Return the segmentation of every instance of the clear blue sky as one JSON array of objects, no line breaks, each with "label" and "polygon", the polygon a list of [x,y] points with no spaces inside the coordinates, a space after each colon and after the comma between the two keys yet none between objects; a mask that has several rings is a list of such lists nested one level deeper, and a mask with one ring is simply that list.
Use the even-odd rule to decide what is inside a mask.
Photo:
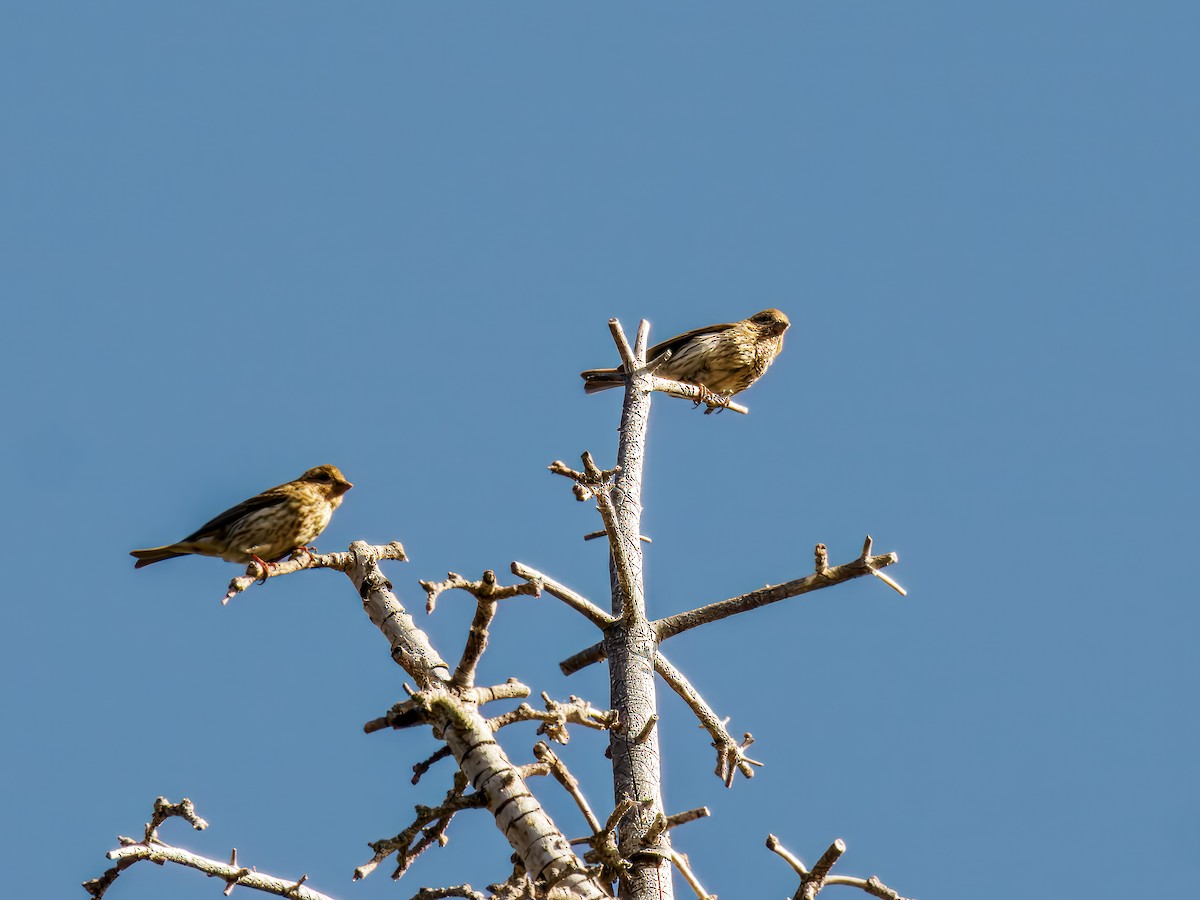
[{"label": "clear blue sky", "polygon": [[[791,895],[792,873],[761,846],[768,831],[809,862],[837,836],[850,845],[839,872],[879,876],[909,897],[944,898],[1047,897],[1170,897],[1195,873],[1200,824],[1196,555],[1198,110],[1200,7],[1188,2],[790,3],[749,4],[3,3],[0,8],[2,370],[8,488],[2,826],[12,895],[84,896],[77,883],[102,871],[117,833],[136,834],[155,795],[190,796],[213,825],[204,835],[168,825],[166,838],[311,883],[342,898],[409,897],[421,886],[501,880],[509,849],[484,813],[458,817],[448,847],[427,853],[398,887],[382,871],[354,886],[367,841],[395,834],[446,789],[445,769],[411,788],[408,768],[435,746],[426,734],[359,730],[401,696],[403,678],[341,575],[303,572],[218,604],[235,565],[188,558],[134,572],[128,549],[175,540],[230,504],[319,463],[336,462],[356,484],[319,546],[403,540],[413,561],[388,570],[403,601],[420,610],[418,580],[528,562],[603,603],[608,578],[601,546],[579,540],[599,519],[544,467],[587,450],[611,464],[619,395],[583,396],[578,371],[615,360],[605,320],[649,318],[656,338],[778,305],[795,323],[776,367],[743,397],[752,415],[703,416],[678,400],[655,399],[645,502],[648,604],[659,616],[806,573],[818,540],[838,563],[857,556],[864,533],[900,555],[904,600],[879,583],[854,583],[675,639],[666,650],[768,767],[727,792],[711,774],[714,754],[680,702],[662,694],[668,808],[710,804],[715,816],[675,834],[708,889],[726,898]],[[480,677],[607,702],[602,669],[563,679],[555,664],[595,639],[580,618],[548,598],[503,608]],[[111,897],[212,897],[217,886],[194,873],[145,868],[126,875]],[[603,739],[579,730],[563,753],[599,810],[611,808]],[[446,595],[427,629],[445,655],[457,657],[471,613],[469,598]],[[535,785],[568,835],[583,829],[556,785]],[[536,739],[531,725],[503,734],[510,755],[524,763]]]}]

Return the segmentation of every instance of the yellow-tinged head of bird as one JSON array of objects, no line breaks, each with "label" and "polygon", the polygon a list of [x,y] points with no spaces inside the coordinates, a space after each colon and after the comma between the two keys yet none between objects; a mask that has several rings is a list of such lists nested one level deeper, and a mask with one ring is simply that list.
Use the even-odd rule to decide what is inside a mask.
[{"label": "yellow-tinged head of bird", "polygon": [[749,321],[765,334],[772,335],[782,335],[790,325],[790,321],[785,313],[775,308],[770,308],[759,312],[750,317]]},{"label": "yellow-tinged head of bird", "polygon": [[338,468],[334,465],[326,464],[308,470],[299,477],[297,481],[321,486],[330,497],[340,497],[354,485],[346,479]]}]

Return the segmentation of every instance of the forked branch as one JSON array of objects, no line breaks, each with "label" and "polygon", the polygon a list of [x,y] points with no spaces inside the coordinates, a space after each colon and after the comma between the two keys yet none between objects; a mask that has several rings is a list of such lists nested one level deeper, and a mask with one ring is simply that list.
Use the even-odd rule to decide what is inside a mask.
[{"label": "forked branch", "polygon": [[539,721],[538,735],[544,734],[557,743],[565,745],[569,742],[567,724],[576,724],[596,730],[609,730],[617,725],[617,713],[613,710],[602,711],[593,707],[584,699],[571,695],[567,704],[554,701],[545,691],[541,694],[546,711],[535,710],[529,703],[523,703],[515,709],[488,720],[487,725],[493,732],[512,724],[525,721]]},{"label": "forked branch", "polygon": [[534,748],[534,754],[537,759],[548,766],[550,774],[563,786],[575,801],[593,834],[599,832],[601,828],[600,824],[583,795],[578,781],[569,771],[566,766],[545,742],[538,742]]},{"label": "forked branch", "polygon": [[698,719],[701,726],[712,736],[712,746],[717,750],[717,761],[715,773],[728,788],[732,786],[735,772],[740,772],[748,779],[754,776],[753,767],[762,767],[762,763],[747,756],[745,751],[754,741],[753,736],[747,731],[740,743],[734,740],[726,728],[728,719],[720,719],[680,671],[659,651],[655,659],[655,670],[674,691],[686,702]]},{"label": "forked branch", "polygon": [[468,783],[465,774],[460,771],[455,774],[454,785],[438,807],[416,806],[416,818],[410,826],[394,837],[373,842],[369,845],[375,853],[371,860],[354,870],[353,880],[357,881],[367,876],[388,856],[395,852],[397,858],[397,867],[391,878],[399,879],[419,856],[434,843],[445,844],[448,839],[444,836],[453,816],[462,810],[486,807],[486,798],[480,792],[464,795]]},{"label": "forked branch", "polygon": [[706,413],[722,409],[728,409],[746,415],[749,410],[744,406],[719,396],[702,386],[663,378],[655,374],[672,356],[672,352],[668,351],[652,360],[646,361],[648,337],[648,323],[641,319],[635,348],[631,349],[619,320],[614,318],[609,320],[608,325],[622,362],[621,367],[625,373],[646,376],[644,383],[646,391],[660,392],[698,404],[703,403],[708,407]]},{"label": "forked branch", "polygon": [[498,586],[494,570],[486,570],[479,581],[472,582],[453,572],[448,573],[447,580],[440,582],[419,581],[427,594],[427,613],[433,613],[440,592],[451,589],[461,589],[473,595],[477,603],[476,611],[462,656],[450,682],[457,688],[471,688],[474,684],[475,671],[488,642],[488,627],[495,614],[497,601],[523,595],[540,596],[540,586],[531,581],[509,586]]},{"label": "forked branch", "polygon": [[845,843],[840,839],[835,840],[811,869],[806,868],[800,859],[785,849],[776,836],[769,834],[766,840],[766,846],[786,861],[800,877],[800,884],[793,896],[793,900],[813,900],[825,886],[840,885],[858,888],[869,895],[886,900],[907,900],[898,893],[885,885],[875,876],[865,879],[847,876],[831,875],[830,871],[846,849]]},{"label": "forked branch", "polygon": [[590,452],[582,453],[583,471],[574,470],[561,461],[556,460],[548,467],[551,472],[570,478],[575,482],[573,492],[578,500],[595,499],[608,536],[615,574],[625,602],[622,611],[621,619],[629,623],[634,615],[631,605],[641,594],[640,587],[635,585],[640,567],[640,550],[635,536],[633,546],[627,545],[626,530],[618,520],[618,510],[613,495],[616,490],[613,478],[622,473],[622,466],[618,465],[611,469],[601,470],[595,463]]}]

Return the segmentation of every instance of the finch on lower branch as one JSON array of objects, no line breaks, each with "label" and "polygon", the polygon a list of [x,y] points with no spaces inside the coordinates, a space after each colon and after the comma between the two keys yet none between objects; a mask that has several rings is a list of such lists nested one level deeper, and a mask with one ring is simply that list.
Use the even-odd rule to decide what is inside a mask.
[{"label": "finch on lower branch", "polygon": [[136,559],[135,569],[178,556],[193,554],[218,557],[236,563],[276,561],[311,543],[328,525],[333,512],[342,502],[344,494],[353,486],[334,465],[322,465],[307,471],[295,480],[269,489],[223,512],[182,540],[166,546],[130,551]]}]

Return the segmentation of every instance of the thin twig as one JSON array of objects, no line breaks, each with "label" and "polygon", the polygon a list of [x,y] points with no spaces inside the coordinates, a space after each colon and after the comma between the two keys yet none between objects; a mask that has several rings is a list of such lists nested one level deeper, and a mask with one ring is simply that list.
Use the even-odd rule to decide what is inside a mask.
[{"label": "thin twig", "polygon": [[569,676],[586,667],[602,661],[608,656],[603,642],[598,642],[561,661],[558,666],[564,675]]},{"label": "thin twig", "polygon": [[[620,474],[619,484],[629,477],[620,464],[612,469],[602,470],[596,464],[590,452],[585,451],[582,455],[583,471],[574,470],[558,459],[550,464],[549,471],[570,478],[575,482],[573,490],[578,500],[594,499],[610,539],[609,544],[617,579],[626,602],[621,614],[621,620],[630,622],[635,612],[629,605],[642,595],[635,585],[640,568],[640,547],[635,542],[631,548],[619,535],[623,533],[619,524],[617,504],[614,498],[619,488],[611,482],[614,474]],[[634,556],[639,557],[639,562],[635,564]]]},{"label": "thin twig", "polygon": [[[646,355],[648,351],[650,325],[649,321],[641,318],[636,335],[632,359],[636,362],[646,360]],[[618,327],[616,334],[623,338],[623,331]]]},{"label": "thin twig", "polygon": [[645,810],[650,801],[637,801],[626,798],[618,803],[601,829],[595,833],[591,841],[592,851],[586,856],[589,860],[593,859],[599,862],[601,867],[600,880],[604,883],[611,883],[631,867],[631,863],[624,857],[618,846],[616,834],[620,824],[628,815],[636,810]]},{"label": "thin twig", "polygon": [[774,586],[767,586],[743,595],[677,614],[655,621],[652,625],[660,641],[665,640],[690,629],[737,614],[867,575],[878,574],[875,570],[896,563],[899,557],[895,552],[877,556],[864,555],[853,561]]},{"label": "thin twig", "polygon": [[[619,521],[619,516],[615,497],[618,489],[615,485],[611,491],[603,489],[593,492],[597,507],[609,536],[609,546],[615,572],[624,600],[620,620],[629,623],[639,614],[635,607],[641,594],[641,589],[637,583],[640,570],[640,548],[634,540],[631,545],[627,544],[623,536],[626,532]],[[602,474],[595,465],[589,452],[582,454],[585,472],[595,480]],[[615,471],[622,472],[622,467],[618,466]]]},{"label": "thin twig", "polygon": [[523,595],[540,596],[540,585],[528,581],[517,585],[498,586],[494,571],[489,569],[484,571],[479,581],[468,581],[456,573],[449,572],[446,580],[439,582],[419,581],[427,594],[427,612],[432,614],[436,605],[436,599],[442,591],[453,589],[463,590],[475,596],[477,604],[475,616],[469,630],[467,642],[460,660],[450,681],[457,688],[469,688],[473,686],[476,667],[488,643],[488,627],[494,615],[497,601]]},{"label": "thin twig", "polygon": [[[228,590],[221,602],[224,606],[235,596],[256,583],[262,583],[271,578],[289,574],[306,569],[328,568],[346,572],[353,562],[348,553],[318,554],[306,548],[298,548],[287,560],[269,564],[265,570],[258,563],[252,562],[247,566],[246,573],[231,580]],[[377,552],[377,558],[404,561],[408,560],[403,546],[396,540],[388,545],[374,548]]]},{"label": "thin twig", "polygon": [[703,387],[689,383],[670,380],[659,376],[651,376],[648,389],[698,404],[703,402],[709,410],[718,409],[727,409],[744,415],[749,413],[748,407],[728,399],[723,403],[713,399],[715,395]]},{"label": "thin twig", "polygon": [[504,684],[474,689],[474,699],[477,705],[482,706],[493,701],[515,699],[528,697],[531,693],[531,689],[514,678],[509,678]]},{"label": "thin twig", "polygon": [[550,765],[552,774],[559,783],[565,788],[575,801],[593,834],[597,833],[601,830],[601,826],[579,788],[579,782],[570,772],[558,756],[543,742],[538,742],[534,747],[533,753],[537,759]]},{"label": "thin twig", "polygon": [[[384,716],[365,723],[363,727],[364,733],[371,733],[388,728],[396,730],[430,724],[433,710],[432,705],[432,693],[428,691],[410,691],[410,697],[393,705]],[[404,689],[409,690],[406,683]]]},{"label": "thin twig", "polygon": [[666,828],[669,830],[682,825],[710,816],[711,812],[707,806],[695,808],[667,816],[666,821]]},{"label": "thin twig", "polygon": [[509,599],[520,595],[540,597],[540,586],[532,582],[518,585],[502,586],[497,584],[494,571],[486,569],[479,581],[472,582],[453,572],[447,573],[447,579],[437,583],[420,580],[420,584],[427,594],[427,612],[432,613],[436,606],[436,599],[443,591],[454,589],[464,590],[479,599],[494,601]]},{"label": "thin twig", "polygon": [[687,857],[673,848],[668,851],[670,860],[700,900],[716,900],[716,896],[708,894],[691,870]]},{"label": "thin twig", "polygon": [[754,777],[753,767],[760,767],[764,764],[746,756],[745,750],[753,741],[753,736],[746,732],[740,744],[731,736],[726,727],[727,720],[720,719],[686,677],[659,650],[655,659],[655,670],[664,680],[687,704],[699,720],[701,727],[708,731],[712,739],[712,745],[717,751],[717,761],[715,773],[728,788],[732,786],[735,772],[740,772],[748,779]]},{"label": "thin twig", "polygon": [[416,806],[416,817],[410,826],[392,838],[378,840],[368,844],[375,853],[371,860],[355,869],[353,880],[360,880],[368,875],[385,859],[394,852],[397,857],[397,868],[392,878],[399,878],[422,852],[435,842],[444,843],[444,833],[454,815],[463,810],[481,808],[486,805],[486,797],[478,792],[464,795],[467,784],[465,775],[461,771],[456,773],[454,784],[439,807]]},{"label": "thin twig", "polygon": [[[607,538],[609,533],[605,530],[598,530],[600,531],[589,532],[583,536],[583,541],[590,541],[602,538]],[[639,538],[641,542],[648,544],[652,544],[653,540],[645,535],[640,535]]]},{"label": "thin twig", "polygon": [[652,713],[643,724],[640,730],[633,738],[633,743],[642,743],[648,740],[656,725],[659,718],[656,713]]},{"label": "thin twig", "polygon": [[[817,571],[810,575],[777,585],[764,587],[743,595],[656,620],[650,623],[660,642],[686,631],[723,618],[868,575],[882,576],[878,569],[898,562],[898,554],[892,553],[875,556],[864,556],[840,566],[820,568],[822,558],[821,549],[824,545],[817,545]],[[561,661],[559,666],[564,675],[570,675],[586,667],[604,660],[607,654],[603,642],[598,642]]]},{"label": "thin twig", "polygon": [[229,863],[220,862],[162,842],[157,836],[157,829],[166,819],[177,816],[186,819],[198,830],[206,829],[207,823],[196,814],[191,801],[185,798],[178,804],[172,804],[162,796],[155,801],[153,818],[146,826],[146,836],[144,842],[136,842],[129,838],[118,838],[122,846],[109,852],[107,858],[117,863],[101,876],[84,883],[84,887],[94,900],[100,900],[122,871],[139,861],[149,860],[158,864],[171,863],[188,867],[225,881],[227,894],[237,885],[298,900],[332,900],[328,896],[304,886],[307,875],[297,880],[290,880],[261,873],[238,865],[235,849]]},{"label": "thin twig", "polygon": [[426,759],[413,765],[414,774],[410,782],[415,785],[419,783],[420,779],[433,765],[442,760],[452,756],[449,746],[442,746],[436,752]]},{"label": "thin twig", "polygon": [[545,592],[559,599],[583,615],[603,630],[616,621],[610,614],[581,595],[550,577],[522,563],[514,561],[511,565],[511,570],[514,575],[540,585]]},{"label": "thin twig", "polygon": [[[641,356],[637,356],[629,344],[621,324],[617,318],[612,318],[608,321],[608,325],[619,354],[622,360],[622,368],[627,373],[636,373],[640,363],[644,363],[645,348],[643,345]],[[641,334],[641,325],[639,325],[639,334]]]},{"label": "thin twig", "polygon": [[527,721],[538,721],[542,723],[536,733],[544,734],[557,743],[566,745],[569,741],[567,724],[576,724],[596,730],[609,730],[615,728],[617,723],[617,714],[614,710],[602,711],[591,706],[586,700],[572,695],[567,703],[555,702],[546,692],[541,693],[547,711],[537,710],[527,703],[522,703],[516,708],[488,720],[487,725],[493,732],[512,724]]}]

